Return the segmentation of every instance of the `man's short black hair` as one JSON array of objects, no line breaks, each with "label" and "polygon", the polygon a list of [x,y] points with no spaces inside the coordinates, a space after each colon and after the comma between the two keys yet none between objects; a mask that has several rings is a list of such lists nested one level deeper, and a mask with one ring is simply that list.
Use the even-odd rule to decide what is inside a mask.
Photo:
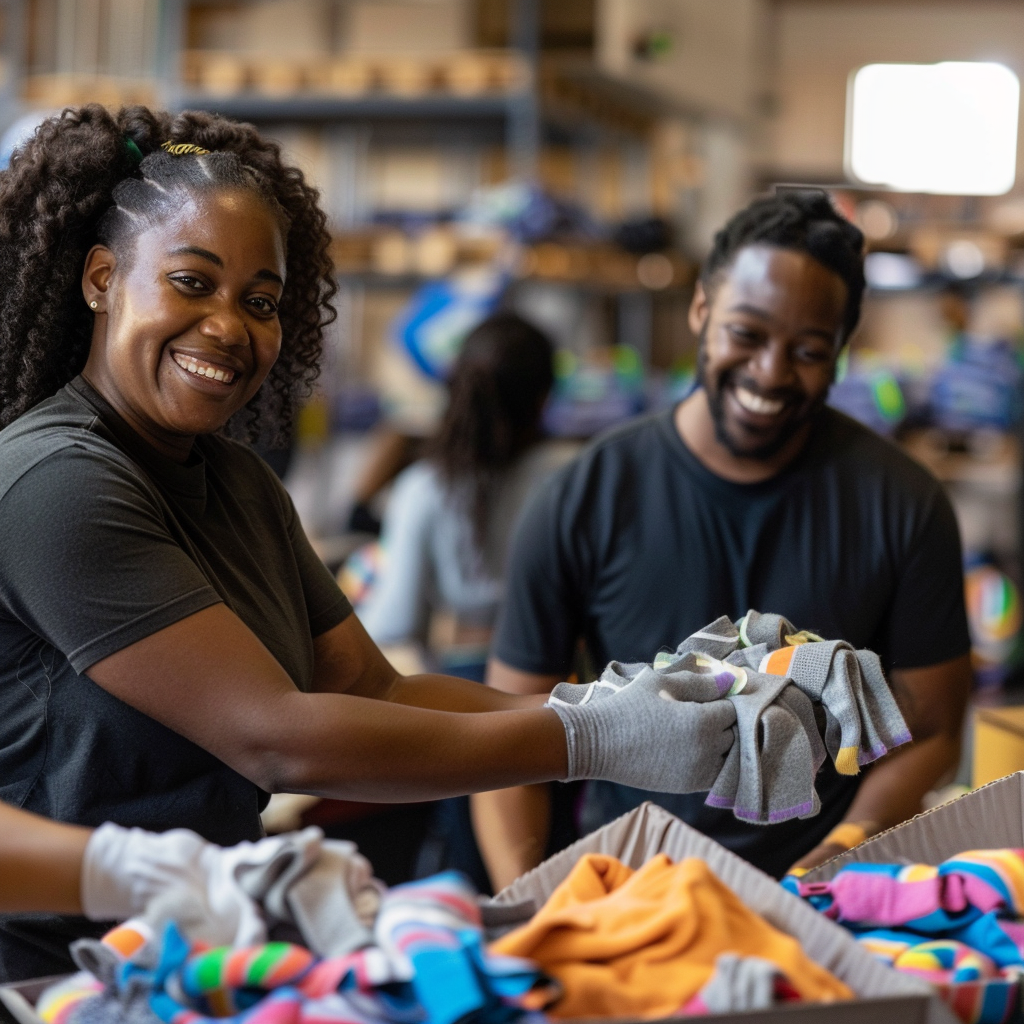
[{"label": "man's short black hair", "polygon": [[836,211],[826,193],[816,190],[792,190],[756,200],[731,218],[715,236],[712,249],[703,267],[701,278],[709,294],[720,271],[728,267],[742,248],[752,245],[761,244],[805,252],[842,279],[847,287],[847,299],[843,322],[843,341],[850,336],[858,323],[865,284],[863,265],[863,233]]}]

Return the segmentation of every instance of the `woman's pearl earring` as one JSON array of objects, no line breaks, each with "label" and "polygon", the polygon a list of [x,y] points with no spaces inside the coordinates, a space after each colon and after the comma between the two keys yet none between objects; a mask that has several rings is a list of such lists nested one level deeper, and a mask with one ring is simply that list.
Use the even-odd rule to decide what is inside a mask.
[{"label": "woman's pearl earring", "polygon": [[96,310],[98,307],[98,303],[96,300],[92,300],[89,304],[91,309]]}]

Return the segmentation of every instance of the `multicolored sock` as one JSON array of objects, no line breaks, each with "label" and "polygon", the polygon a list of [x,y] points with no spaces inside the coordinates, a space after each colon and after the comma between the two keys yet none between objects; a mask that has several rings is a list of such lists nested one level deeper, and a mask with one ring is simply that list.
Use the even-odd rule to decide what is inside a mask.
[{"label": "multicolored sock", "polygon": [[[862,765],[875,760],[893,748],[909,741],[912,737],[884,678],[877,656],[868,651],[858,652],[842,641],[822,641],[778,648],[766,656],[759,667],[762,672],[788,677],[812,700],[821,703],[826,713],[825,744],[840,774],[855,775]],[[866,675],[862,670],[862,663],[868,668]]]},{"label": "multicolored sock", "polygon": [[767,645],[769,652],[787,645],[786,636],[796,633],[795,627],[781,615],[770,613],[762,613],[751,609],[735,624],[739,634],[741,646],[752,647],[762,644]]}]

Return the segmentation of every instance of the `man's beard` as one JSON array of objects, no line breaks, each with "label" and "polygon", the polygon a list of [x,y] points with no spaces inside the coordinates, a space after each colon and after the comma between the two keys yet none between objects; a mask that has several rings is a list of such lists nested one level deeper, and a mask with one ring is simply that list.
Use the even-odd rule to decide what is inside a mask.
[{"label": "man's beard", "polygon": [[[756,447],[741,447],[727,430],[724,404],[726,391],[734,379],[735,371],[729,370],[720,375],[714,388],[708,386],[706,340],[707,327],[706,323],[699,334],[697,383],[704,389],[718,442],[733,456],[758,461],[768,461],[781,451],[802,428],[817,417],[826,404],[828,392],[803,409],[788,417],[772,437]],[[757,393],[756,387],[748,389]]]}]

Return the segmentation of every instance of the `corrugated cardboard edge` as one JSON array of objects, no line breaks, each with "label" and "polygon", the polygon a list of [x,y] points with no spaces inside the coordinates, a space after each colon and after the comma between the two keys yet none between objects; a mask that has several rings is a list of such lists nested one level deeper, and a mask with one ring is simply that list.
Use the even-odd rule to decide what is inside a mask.
[{"label": "corrugated cardboard edge", "polygon": [[922,863],[935,864],[969,849],[1002,848],[1024,848],[1024,772],[1018,772],[987,784],[948,803],[924,812],[899,825],[878,834],[864,843],[829,860],[804,876],[802,881],[828,881],[843,867],[851,863]]},{"label": "corrugated cardboard edge", "polygon": [[34,1006],[40,994],[49,986],[67,975],[55,975],[14,984],[0,985],[0,1004],[18,1024],[44,1024],[34,1010]]},{"label": "corrugated cardboard edge", "polygon": [[501,903],[531,898],[542,904],[568,874],[580,857],[588,853],[611,854],[636,869],[657,853],[664,852],[674,860],[697,856],[752,909],[778,928],[798,939],[809,956],[849,985],[859,997],[881,997],[931,994],[930,986],[919,979],[893,972],[861,947],[850,934],[783,889],[770,877],[658,806],[648,802],[575,843],[516,880],[494,898]]}]

